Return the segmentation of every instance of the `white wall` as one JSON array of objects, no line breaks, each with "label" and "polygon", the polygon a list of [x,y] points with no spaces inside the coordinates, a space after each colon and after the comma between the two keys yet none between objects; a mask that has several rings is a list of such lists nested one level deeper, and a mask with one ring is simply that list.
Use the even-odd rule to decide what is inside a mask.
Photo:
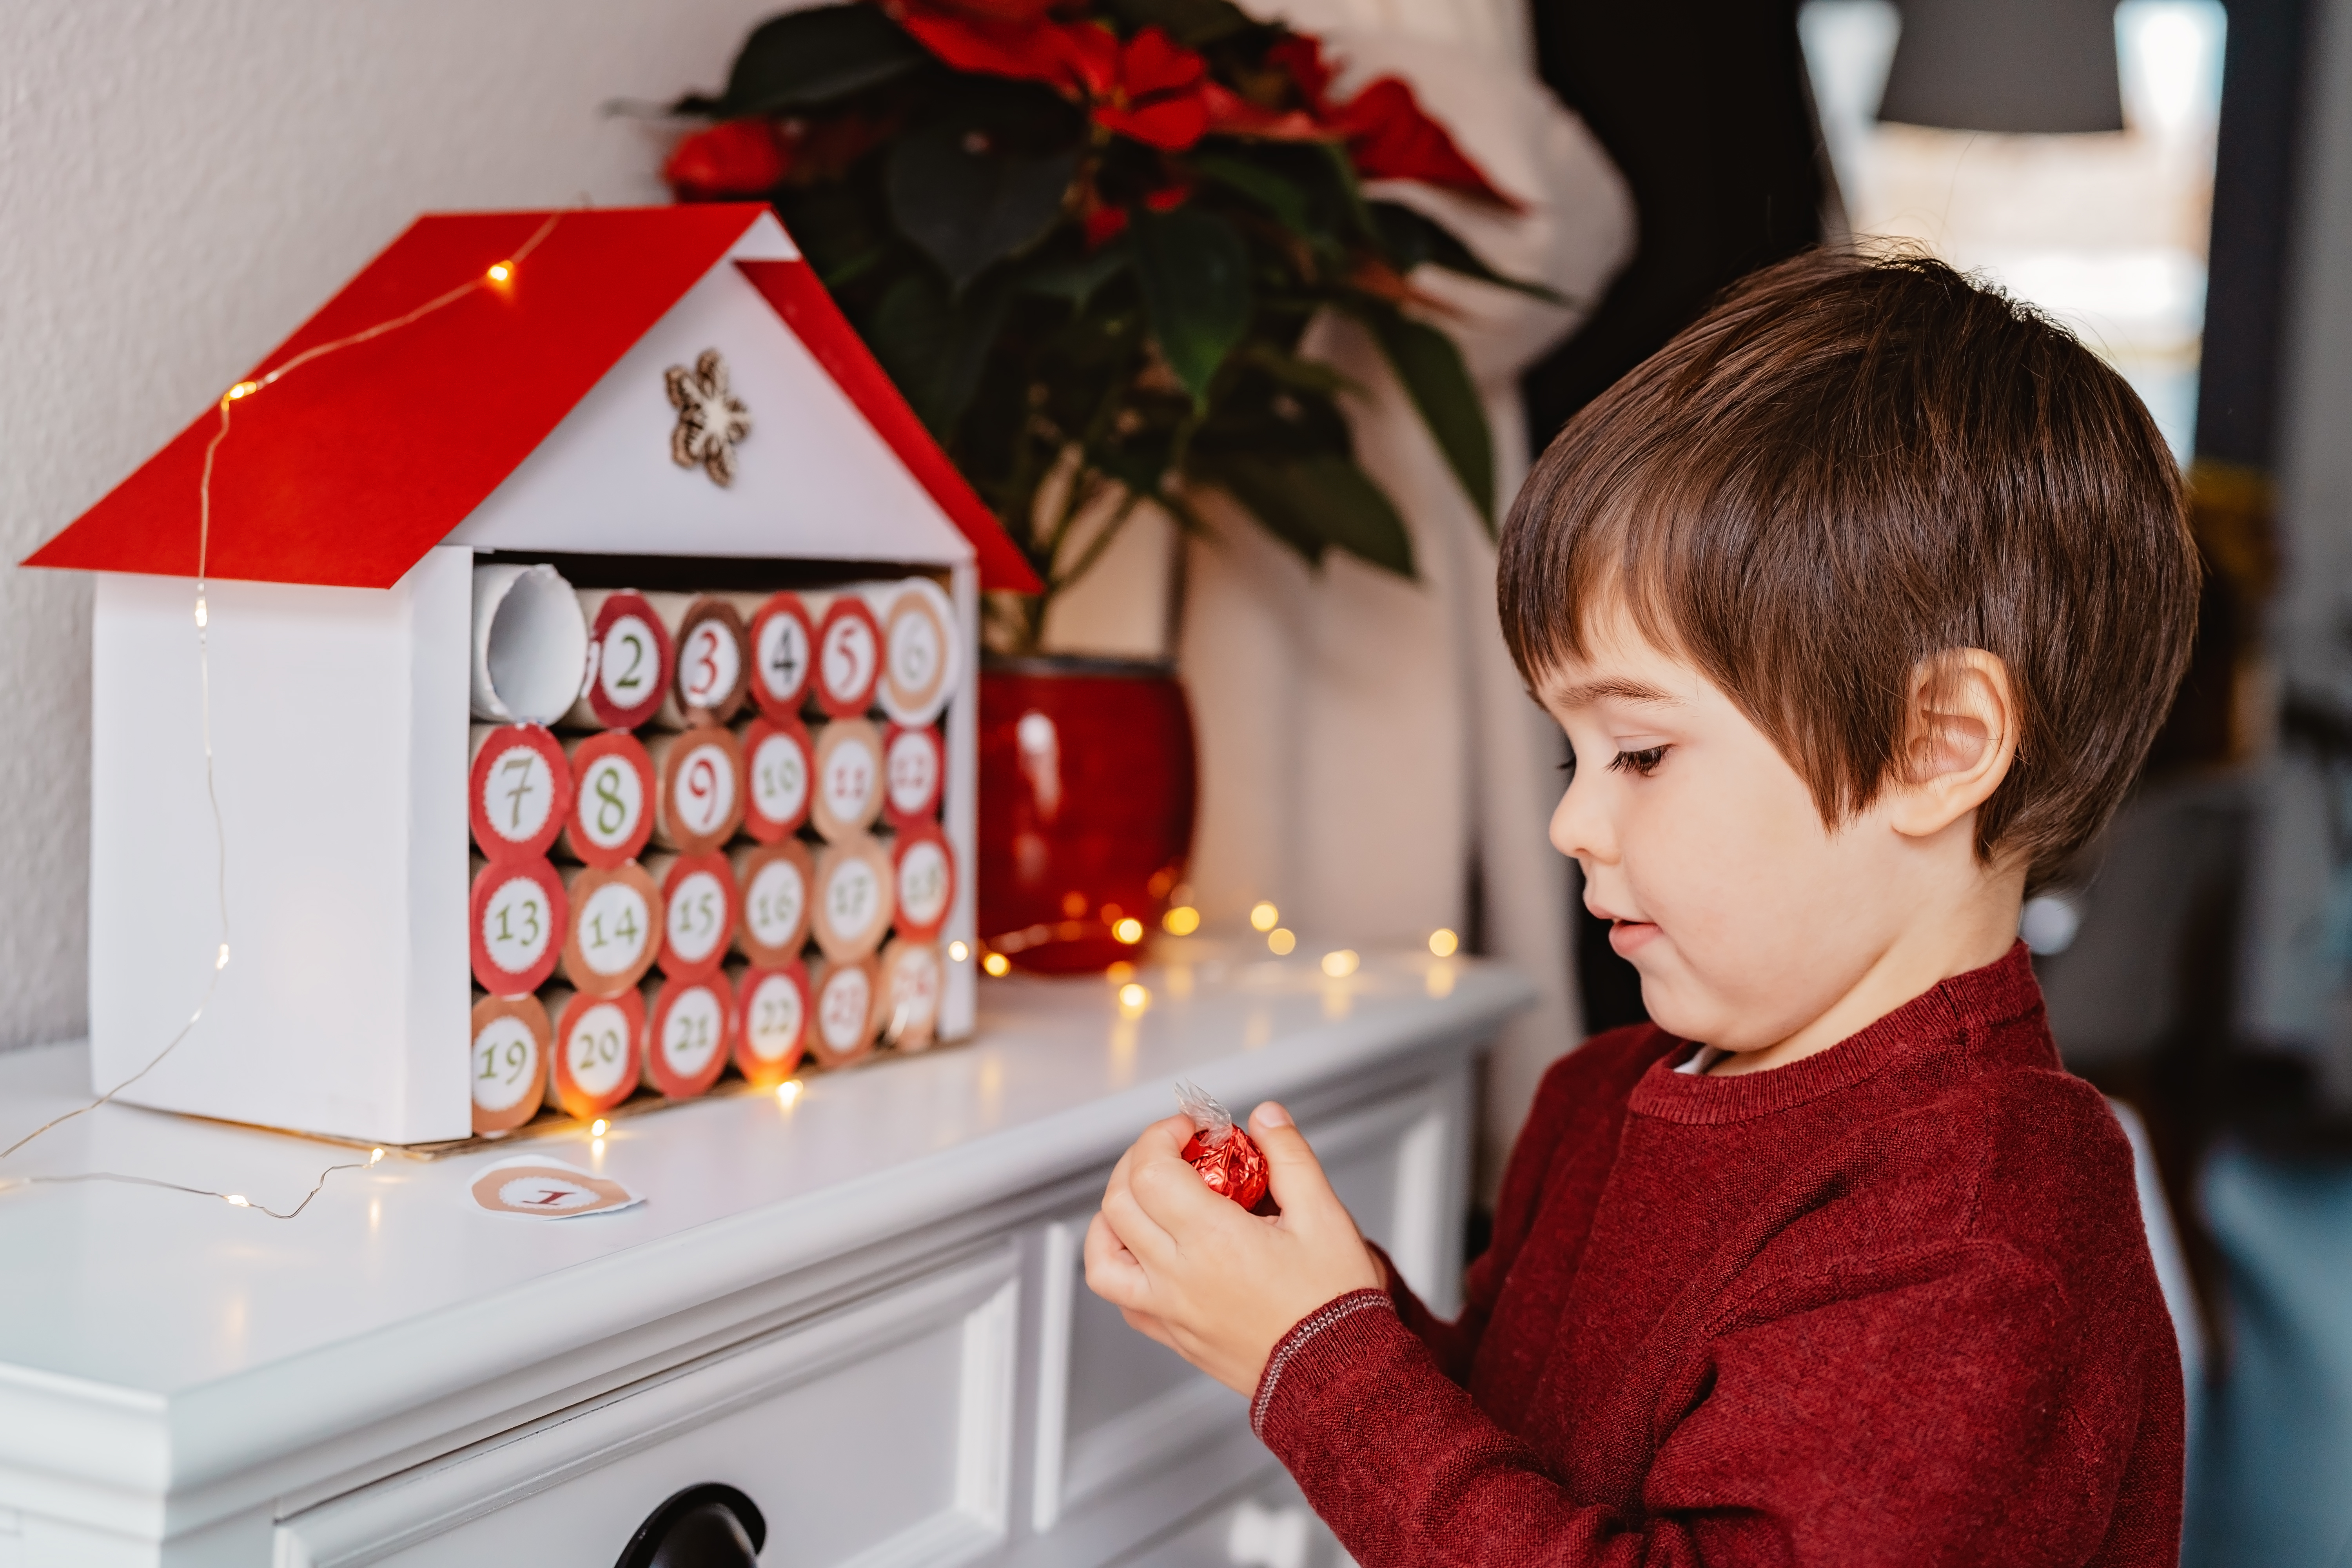
[{"label": "white wall", "polygon": [[[10,0],[0,11],[0,563],[18,561],[150,455],[423,209],[659,201],[660,129],[599,113],[612,98],[662,100],[690,86],[719,87],[739,40],[777,0]],[[15,739],[0,742],[0,1047],[71,1037],[84,1029],[89,788],[89,584],[82,576],[0,566],[0,692]]]}]

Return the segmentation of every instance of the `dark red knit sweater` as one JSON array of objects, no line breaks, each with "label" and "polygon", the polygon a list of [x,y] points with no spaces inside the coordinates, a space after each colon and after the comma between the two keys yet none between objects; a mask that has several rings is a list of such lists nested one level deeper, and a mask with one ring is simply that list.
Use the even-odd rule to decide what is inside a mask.
[{"label": "dark red knit sweater", "polygon": [[2060,1068],[2023,947],[1990,966],[1951,979],[1831,1050],[1773,1070],[1728,1078],[1675,1075],[1690,1047],[1649,1026],[1599,1036],[1550,1069],[1509,1163],[1491,1249],[1470,1268],[1463,1319],[1439,1322],[1403,1288],[1340,1297],[1293,1330],[1275,1350],[1251,1410],[1257,1429],[1363,1568],[1407,1564],[2175,1564],[2182,1491],[2182,1389],[2175,1342],[2145,1245],[2127,1143],[2100,1096]]}]

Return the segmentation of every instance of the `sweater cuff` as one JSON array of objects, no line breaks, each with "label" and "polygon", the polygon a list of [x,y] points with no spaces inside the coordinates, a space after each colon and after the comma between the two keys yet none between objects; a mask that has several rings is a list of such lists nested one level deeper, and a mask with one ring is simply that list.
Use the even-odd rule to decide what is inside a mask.
[{"label": "sweater cuff", "polygon": [[1382,1310],[1392,1322],[1397,1320],[1397,1305],[1386,1289],[1361,1289],[1339,1296],[1300,1321],[1277,1342],[1264,1369],[1249,1410],[1252,1431],[1264,1440],[1265,1425],[1278,1389],[1286,1378],[1314,1385],[1325,1381],[1319,1373],[1329,1365],[1333,1356],[1345,1361],[1349,1346],[1358,1336],[1340,1328],[1360,1313]]}]

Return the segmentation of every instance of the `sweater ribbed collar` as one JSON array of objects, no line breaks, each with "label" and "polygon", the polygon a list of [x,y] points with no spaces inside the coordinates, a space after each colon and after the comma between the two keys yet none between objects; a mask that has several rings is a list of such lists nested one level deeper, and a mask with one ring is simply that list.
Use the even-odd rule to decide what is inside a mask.
[{"label": "sweater ribbed collar", "polygon": [[1933,1050],[1993,1058],[2017,1057],[2018,1064],[2055,1068],[2058,1064],[2045,1027],[2019,1030],[2003,1026],[2039,1017],[2043,1004],[2025,945],[2020,942],[1994,963],[1948,978],[1832,1047],[1777,1068],[1729,1077],[1677,1074],[1672,1069],[1696,1047],[1683,1041],[1653,1064],[1633,1089],[1628,1108],[1634,1113],[1689,1124],[1722,1124],[1777,1112],[1861,1083],[1900,1058]]}]

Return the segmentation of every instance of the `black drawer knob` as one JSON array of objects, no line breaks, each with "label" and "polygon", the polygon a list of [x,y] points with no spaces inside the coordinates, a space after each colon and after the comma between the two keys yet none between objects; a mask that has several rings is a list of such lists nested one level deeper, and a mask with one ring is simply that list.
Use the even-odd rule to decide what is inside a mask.
[{"label": "black drawer knob", "polygon": [[721,1483],[706,1483],[684,1489],[665,1501],[642,1523],[619,1558],[616,1568],[757,1568],[757,1554],[764,1543],[766,1524],[757,1506],[742,1491]]}]

